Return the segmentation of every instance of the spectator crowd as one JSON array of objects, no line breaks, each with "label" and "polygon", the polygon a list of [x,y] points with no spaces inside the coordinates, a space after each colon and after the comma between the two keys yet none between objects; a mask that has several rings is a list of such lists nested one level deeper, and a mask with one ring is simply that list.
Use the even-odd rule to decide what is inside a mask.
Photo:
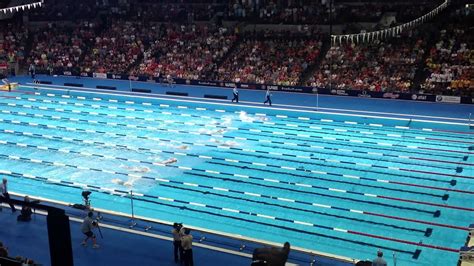
[{"label": "spectator crowd", "polygon": [[217,80],[250,83],[286,85],[290,85],[294,86],[300,84],[302,74],[315,60],[319,56],[322,44],[322,41],[315,36],[312,38],[289,38],[267,36],[262,39],[248,38],[243,40],[221,65],[217,70]]},{"label": "spectator crowd", "polygon": [[455,95],[474,97],[474,66],[474,49],[473,45],[474,37],[474,30],[470,28],[465,29],[456,27],[454,24],[448,27],[441,29],[439,39],[434,46],[430,49],[428,58],[426,60],[426,67],[430,74],[422,85],[422,89],[427,93]]},{"label": "spectator crowd", "polygon": [[[454,95],[471,95],[473,70],[472,29],[464,26],[447,26],[437,30],[439,36],[434,43],[430,32],[420,28],[405,32],[394,38],[357,43],[328,43],[315,28],[301,25],[299,32],[263,30],[245,31],[234,24],[204,22],[214,18],[215,13],[223,7],[228,18],[257,18],[258,22],[277,23],[323,23],[327,16],[328,1],[314,1],[314,5],[308,5],[306,1],[231,1],[227,7],[207,0],[193,1],[141,0],[94,1],[77,6],[77,12],[82,12],[92,8],[99,14],[106,9],[108,17],[95,16],[77,23],[54,21],[63,15],[57,13],[63,5],[65,13],[73,1],[52,1],[50,8],[31,10],[31,20],[43,20],[50,16],[56,18],[27,29],[20,23],[5,23],[0,28],[0,56],[4,61],[21,62],[25,65],[33,64],[39,72],[103,73],[164,78],[194,79],[291,86],[299,85],[388,92],[407,92],[414,89],[421,69],[425,69],[428,75],[421,80],[421,91],[438,94],[442,92]],[[348,1],[347,5],[336,3],[334,12],[335,18],[362,16],[371,21],[370,15],[359,9],[367,5]],[[393,4],[375,5],[369,8],[378,18],[385,12],[402,8]],[[424,6],[418,4],[408,8],[409,13],[417,16],[432,7],[433,3]],[[186,19],[179,19],[183,14]]]},{"label": "spectator crowd", "polygon": [[406,92],[410,90],[418,66],[422,60],[426,47],[426,41],[419,32],[413,31],[386,42],[382,41],[377,41],[370,43],[359,44],[349,43],[339,45],[335,45],[330,48],[321,64],[320,69],[316,71],[313,77],[309,79],[308,85],[319,87],[335,87],[339,89],[350,89],[389,92],[387,91]]}]

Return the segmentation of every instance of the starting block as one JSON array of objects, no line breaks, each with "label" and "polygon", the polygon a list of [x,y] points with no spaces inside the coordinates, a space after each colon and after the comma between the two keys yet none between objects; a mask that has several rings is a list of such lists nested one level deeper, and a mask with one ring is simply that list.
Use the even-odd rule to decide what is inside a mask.
[{"label": "starting block", "polygon": [[461,247],[460,252],[460,260],[463,261],[474,261],[474,247],[470,247],[464,246],[465,247]]},{"label": "starting block", "polygon": [[463,261],[468,262],[474,261],[474,245],[473,247],[472,242],[474,235],[474,224],[470,224],[469,227],[469,239],[471,240],[467,245],[460,248],[460,260]]},{"label": "starting block", "polygon": [[[14,82],[12,82],[11,84],[10,82],[11,90],[17,89],[15,88],[18,88],[18,83]],[[8,85],[0,85],[0,90],[3,91],[7,91],[9,90]]]}]

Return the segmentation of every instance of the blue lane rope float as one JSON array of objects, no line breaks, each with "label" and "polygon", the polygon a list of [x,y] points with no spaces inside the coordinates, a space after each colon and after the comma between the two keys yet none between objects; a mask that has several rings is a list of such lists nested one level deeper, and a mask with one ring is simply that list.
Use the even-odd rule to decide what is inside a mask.
[{"label": "blue lane rope float", "polygon": [[[363,124],[354,121],[350,121],[327,119],[314,119],[307,117],[293,117],[285,115],[271,115],[259,113],[253,113],[253,115],[263,116],[287,119],[301,123],[320,124],[325,122],[334,123],[339,123],[343,125],[351,125],[348,127],[360,126],[358,125],[369,126],[372,128],[384,127],[399,131],[396,131],[406,133],[407,130],[414,131],[421,131],[425,134],[435,134],[438,136],[441,134],[448,137],[451,137],[453,133],[461,136],[474,134],[470,132],[463,132],[448,130],[444,130],[425,128],[420,129],[403,126],[391,126],[371,123],[367,124],[363,123]],[[51,97],[74,98],[85,101],[105,101],[105,99],[94,97],[74,96],[59,94],[46,93],[47,97]],[[142,102],[141,105],[147,106],[162,107],[168,108],[171,107],[175,107],[185,109],[189,107],[185,106],[164,104],[155,104],[147,102]],[[109,102],[121,104],[140,104],[132,101],[122,101],[115,99],[108,99],[107,101]],[[212,111],[225,112],[225,110],[197,107],[194,109],[201,111],[205,111],[207,110]],[[35,92],[35,95],[44,95],[45,93]],[[271,124],[271,122],[262,122],[263,123],[267,123]],[[469,136],[464,137],[470,140]]]},{"label": "blue lane rope float", "polygon": [[[399,229],[414,232],[420,232],[424,234],[424,236],[429,237],[432,232],[431,228],[422,229],[412,228],[367,220],[356,218],[321,212],[313,210],[295,207],[268,202],[233,196],[221,193],[212,192],[212,190],[217,191],[225,192],[258,198],[274,200],[284,202],[289,202],[296,203],[308,206],[317,207],[327,209],[325,205],[318,204],[310,202],[297,200],[286,199],[264,194],[258,194],[236,190],[191,183],[169,180],[154,178],[148,176],[144,176],[141,178],[151,179],[157,182],[157,185],[170,188],[195,192],[202,194],[208,194],[220,197],[256,203],[264,205],[273,206],[304,212],[307,212],[320,215],[342,219],[350,220]],[[0,154],[0,158],[20,160],[28,162],[34,162],[54,166],[69,167],[78,169],[82,169],[75,165],[61,163],[42,160],[32,159],[24,157],[14,156],[9,156]],[[350,213],[360,213],[354,210],[342,208],[328,207]],[[127,173],[114,171],[115,174],[125,176],[130,176]],[[95,168],[83,169],[84,170],[90,170],[100,172],[104,172],[103,170]],[[211,191],[204,191],[196,189],[192,187],[207,189]],[[184,187],[180,186],[170,185],[171,184],[183,185]],[[96,188],[101,189],[97,185]]]},{"label": "blue lane rope float", "polygon": [[[314,139],[314,138],[321,139],[326,139],[331,140],[335,138],[322,137],[317,135],[306,135],[298,133],[288,133],[266,130],[261,130],[241,128],[235,128],[243,131],[268,133],[274,135],[276,134],[285,136],[285,135],[297,137],[304,137]],[[83,111],[77,110],[67,110],[60,108],[51,108],[41,106],[37,107],[37,109],[72,113],[83,114],[98,116],[110,117],[110,114],[94,112]],[[364,142],[384,146],[406,147],[405,145],[401,145],[382,142]],[[113,115],[113,117],[122,118],[127,118],[141,120],[145,120],[145,118],[137,117],[133,116],[117,115]],[[333,135],[337,136],[346,137],[352,137],[352,135],[337,133],[342,130],[328,128],[333,131],[334,131]],[[138,111],[132,108],[114,107],[113,110]],[[185,115],[181,113],[164,112],[158,112],[160,113],[170,115]],[[438,146],[453,147],[457,147],[459,146],[444,144],[442,142],[438,144]],[[373,134],[375,133],[364,131],[351,131],[357,133]],[[191,117],[208,118],[212,117],[204,116],[188,115]],[[425,144],[425,142],[413,140],[410,142],[420,144]],[[154,119],[150,119],[150,121],[164,122],[167,120]],[[81,106],[85,106],[86,104],[79,103],[75,103],[72,105]],[[385,138],[377,138],[371,137],[371,139],[380,140],[388,140]],[[426,138],[417,136],[412,139],[420,139],[424,140]],[[282,129],[286,129],[289,127],[271,127],[273,128]],[[25,106],[21,105],[9,103],[10,106]],[[326,133],[319,131],[314,130],[310,132],[321,133]],[[183,124],[186,122],[174,121],[179,124]],[[90,105],[96,108],[100,107],[100,105]],[[104,106],[102,107],[111,109],[112,106]],[[291,138],[291,137],[287,139],[297,140],[297,138]],[[194,124],[202,126],[206,124],[198,124],[194,123]],[[293,124],[282,124],[288,126]],[[225,129],[228,127],[221,127],[220,128]],[[36,109],[31,106],[30,109]],[[324,128],[318,127],[317,129],[322,129]],[[349,132],[348,130],[344,130],[345,132]]]},{"label": "blue lane rope float", "polygon": [[[78,129],[69,127],[61,127],[67,130],[83,132],[106,134],[116,136],[126,136],[130,137],[131,136],[126,134],[112,133],[108,133],[103,131]],[[48,125],[33,123],[28,123],[17,121],[14,123],[9,120],[4,122],[8,123],[17,124],[26,124],[29,126],[38,126],[46,128],[51,127]],[[85,141],[80,139],[76,139],[76,141],[88,142],[99,145],[103,145],[107,146],[109,144],[102,142],[97,142]],[[390,182],[398,184],[414,186],[418,186],[418,185],[400,182],[394,181],[388,181]],[[219,146],[216,145],[202,144],[204,146],[216,148],[223,148],[223,147]],[[129,148],[128,146],[124,145],[113,145],[122,148]],[[154,138],[152,139],[155,140],[166,141],[171,142],[170,140]],[[236,148],[229,148],[232,150],[244,151],[244,149]],[[177,143],[184,144],[193,145],[193,143],[181,142],[174,142]],[[384,180],[376,179],[372,179],[372,181],[387,182]],[[452,190],[450,191],[457,192],[462,192],[462,190]],[[137,138],[149,139],[146,137],[142,137],[138,136]],[[68,140],[73,141],[73,139],[64,138],[67,142]],[[8,133],[12,130],[4,130],[4,132]],[[139,150],[147,151],[146,147]],[[272,152],[268,152],[268,154],[276,154]],[[452,185],[456,185],[452,182],[448,182]],[[43,135],[32,135],[41,137]],[[56,139],[61,139],[61,137],[56,137]],[[277,154],[282,156],[286,154],[284,154]],[[430,186],[425,188],[434,188]],[[410,178],[414,178],[415,177],[407,176]],[[434,179],[435,182],[440,180]],[[160,152],[160,150],[154,150]],[[254,152],[260,152],[259,150]],[[230,147],[224,147],[224,148],[228,148]]]},{"label": "blue lane rope float", "polygon": [[[225,208],[221,207],[176,199],[162,197],[158,196],[134,193],[137,200],[155,203],[169,207],[178,208],[182,210],[195,211],[212,215],[259,224],[305,234],[340,240],[347,242],[363,245],[382,248],[412,255],[415,260],[419,255],[419,250],[413,252],[405,250],[395,249],[390,247],[373,244],[319,233],[273,224],[275,223],[267,223],[224,214],[218,214],[205,210],[198,210],[188,207],[190,206],[208,209],[212,209],[222,211],[225,213],[235,213],[247,216],[251,216],[295,224],[332,231],[354,235],[365,236],[365,237],[400,243],[417,247],[421,247],[450,252],[459,252],[459,250],[446,247],[433,245],[393,238],[333,227],[326,226],[284,218],[255,213],[234,209]],[[67,182],[63,182],[60,180],[52,180],[47,178],[13,172],[6,170],[0,170],[1,173],[12,176],[19,177],[25,177],[31,179],[36,179],[41,181],[68,187],[73,187],[81,189],[88,188],[97,192],[123,196],[128,195],[127,191],[101,189],[100,187],[83,184]],[[160,200],[160,202],[151,201],[145,198]],[[184,205],[178,206],[168,203],[171,202]]]},{"label": "blue lane rope float", "polygon": [[[400,171],[421,173],[435,175],[445,176],[459,178],[467,178],[469,179],[474,177],[465,176],[456,174],[457,175],[436,172],[428,171],[421,171],[417,170],[394,167],[379,166],[370,164],[355,163],[353,162],[337,161],[337,163],[344,164],[350,164],[360,166],[373,167]],[[129,128],[139,128],[151,130],[151,129],[160,131],[181,133],[186,134],[193,133],[193,132],[180,130],[172,130],[166,129],[147,126],[134,125],[130,124],[115,123],[100,121],[92,120],[88,120],[87,123],[98,124],[104,124],[108,125],[121,126]],[[71,121],[71,118],[65,118],[56,116],[40,115],[41,117],[45,117],[51,119]],[[208,134],[204,133],[194,132],[194,134],[201,135],[212,136],[212,134]],[[82,119],[74,119],[74,121],[86,122]],[[226,138],[230,138],[237,139],[236,137],[224,136],[222,137]],[[319,159],[323,161],[328,161],[328,159]],[[49,127],[57,128],[57,126],[50,126]],[[245,138],[248,140],[252,140],[251,138]],[[332,162],[336,162],[336,160],[332,160]],[[3,120],[6,121],[13,121],[11,120]],[[376,172],[375,170],[371,172]],[[17,123],[19,122],[15,121]],[[62,127],[67,128],[68,127]],[[257,141],[257,139],[254,140]]]},{"label": "blue lane rope float", "polygon": [[[262,180],[271,183],[276,183],[289,184],[293,186],[311,188],[322,190],[359,195],[367,197],[381,197],[380,195],[358,192],[354,192],[331,188],[307,184],[298,183],[279,180],[255,177],[223,172],[212,171],[204,169],[194,168],[172,165],[166,165],[145,161],[137,160],[137,162],[141,163],[180,169],[190,171],[195,171],[206,174],[207,178],[231,181],[227,178],[221,178],[208,175],[209,173],[234,177],[240,177],[246,179]],[[380,205],[390,207],[409,210],[414,210],[419,212],[423,212],[436,215],[437,212],[432,212],[414,208],[393,205],[381,203],[375,203],[371,202],[372,204]],[[93,156],[93,154],[82,152],[76,152],[69,149],[54,149],[54,151],[78,154],[85,156]],[[125,161],[131,161],[131,159],[113,156],[107,156],[107,158]],[[35,145],[19,143],[14,145],[22,147],[28,147],[33,148],[38,147]],[[84,170],[101,171],[100,169],[83,167],[80,168]],[[107,173],[124,175],[128,176],[128,174],[124,174],[116,171],[107,171]],[[140,175],[143,178],[161,181],[158,179],[144,175]],[[47,161],[37,159],[33,160],[28,159],[29,161],[39,163]],[[3,155],[13,159],[21,159],[21,157],[8,155]],[[63,166],[68,164],[49,162],[51,164],[58,166]],[[366,202],[366,203],[371,201],[359,200],[341,197],[353,201]],[[14,144],[13,142],[0,141],[0,144]],[[41,145],[41,149],[45,150],[48,148]],[[315,194],[314,192],[306,192],[304,193]],[[246,181],[246,183],[255,184],[250,182]],[[200,175],[195,173],[194,173],[191,175]],[[75,166],[69,166],[76,168]],[[281,189],[280,187],[276,186],[276,187]]]},{"label": "blue lane rope float", "polygon": [[[103,133],[107,133],[105,132],[100,131],[82,130],[77,130],[80,131],[84,132]],[[56,139],[60,139],[65,140],[74,141],[74,139],[67,138],[55,137]],[[115,145],[113,146],[124,148],[131,148],[125,145]],[[106,145],[107,147],[107,143],[99,142],[95,142],[94,144],[102,145]],[[75,139],[75,141],[90,142],[92,141],[88,141],[79,139]],[[75,131],[77,129],[73,128],[66,128],[67,130],[71,130]],[[455,192],[462,192],[459,190],[452,190]],[[3,130],[8,133],[12,130]],[[122,134],[117,134],[122,136],[126,136],[128,135]],[[16,124],[20,123],[17,120]],[[37,126],[39,125],[37,124],[33,124]],[[419,185],[412,185],[414,186],[418,186]],[[425,187],[425,186],[419,186],[421,187]],[[28,134],[31,135],[35,135],[33,134]],[[143,150],[147,150],[145,149],[140,149]],[[395,182],[397,181],[393,181],[392,183]],[[426,187],[427,188],[432,188],[430,187]],[[29,125],[32,123],[28,123]],[[160,152],[162,151],[156,150]],[[46,128],[48,128],[47,125]],[[40,137],[42,136],[40,135],[39,135]],[[451,185],[453,185],[452,182]],[[386,181],[381,181],[384,182]],[[401,182],[396,182],[399,183]]]},{"label": "blue lane rope float", "polygon": [[[146,112],[144,111],[156,112],[152,110],[128,108],[122,107],[88,104],[65,102],[58,101],[58,103],[64,104],[68,104],[78,106],[86,106],[96,108],[105,108],[117,110],[133,111],[137,111]],[[403,136],[399,134],[387,133],[381,133],[362,131],[350,130],[335,128],[325,128],[337,132],[352,132],[360,134],[371,135],[378,135],[392,137],[400,138]],[[268,125],[282,125],[287,127],[279,128],[285,129],[290,126],[298,128],[300,125],[284,123],[280,123],[260,121],[256,120],[251,123],[261,123],[264,127],[268,127]],[[186,114],[174,112],[157,112],[159,113],[171,115],[185,115],[190,117],[203,118],[203,117],[217,119],[220,117],[199,116],[197,115]],[[426,137],[415,136],[410,138],[420,140],[426,140]],[[446,139],[429,139],[434,140],[442,141],[437,144],[442,146],[445,144],[441,143]],[[325,129],[319,126],[315,127],[309,126],[306,128],[317,129]],[[107,116],[108,114],[101,113],[103,114],[93,112],[95,113],[93,115]],[[376,138],[372,137],[372,139],[378,139],[385,140],[385,138]],[[468,142],[456,141],[454,142],[469,143],[474,143],[472,142]],[[46,100],[42,101],[49,103],[54,101]],[[117,115],[117,117],[127,117],[129,116]],[[320,119],[323,121],[332,121],[334,120]],[[458,146],[446,145],[444,146],[450,147],[456,147]],[[178,109],[184,109],[183,106],[178,106]],[[33,98],[28,98],[28,100],[33,100],[38,101]],[[432,130],[428,131],[424,131],[424,135],[427,132],[432,132]],[[319,132],[314,130],[312,131],[306,131],[307,132]],[[405,134],[402,138],[408,138]],[[137,119],[142,119],[144,118],[134,117]],[[368,124],[371,125],[380,125],[378,124]],[[278,115],[277,115],[277,117],[283,117]],[[342,135],[337,133],[336,133],[336,135]],[[342,134],[343,137],[347,135]],[[416,142],[419,143],[425,143],[423,142]],[[54,107],[49,109],[55,109]],[[222,112],[224,110],[218,110]],[[239,119],[235,120],[243,121]],[[298,122],[302,122],[299,119]],[[305,131],[300,129],[299,131]],[[168,107],[170,105],[165,105]]]}]

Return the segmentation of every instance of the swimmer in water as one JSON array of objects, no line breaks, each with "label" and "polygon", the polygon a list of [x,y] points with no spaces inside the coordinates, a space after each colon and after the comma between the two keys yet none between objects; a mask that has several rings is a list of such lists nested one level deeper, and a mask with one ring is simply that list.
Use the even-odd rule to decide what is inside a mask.
[{"label": "swimmer in water", "polygon": [[132,172],[138,172],[147,173],[151,171],[151,169],[147,167],[140,167],[132,166],[134,167],[125,166],[121,165],[120,167],[124,168]]},{"label": "swimmer in water", "polygon": [[118,185],[124,185],[125,183],[126,182],[120,179],[116,178],[117,179],[112,179],[111,182]]},{"label": "swimmer in water", "polygon": [[183,150],[187,150],[188,148],[188,146],[186,145],[181,145],[179,146],[175,146],[175,148]]},{"label": "swimmer in water", "polygon": [[175,158],[171,158],[169,159],[168,159],[164,161],[161,162],[161,164],[167,165],[176,163],[178,160]]},{"label": "swimmer in water", "polygon": [[244,122],[251,122],[255,121],[255,119],[251,117],[248,116],[246,112],[242,111],[241,111],[239,115],[239,119]]},{"label": "swimmer in water", "polygon": [[132,187],[135,182],[141,178],[140,176],[132,176],[126,181],[116,178],[117,179],[112,179],[111,182],[115,184],[128,187]]},{"label": "swimmer in water", "polygon": [[210,130],[202,128],[203,129],[199,129],[199,132],[204,134],[213,135],[219,134],[223,134],[227,131],[224,129]]},{"label": "swimmer in water", "polygon": [[217,140],[213,138],[211,138],[210,141],[211,142],[218,144],[221,146],[228,147],[234,147],[238,145],[237,142],[233,141],[223,141]]}]

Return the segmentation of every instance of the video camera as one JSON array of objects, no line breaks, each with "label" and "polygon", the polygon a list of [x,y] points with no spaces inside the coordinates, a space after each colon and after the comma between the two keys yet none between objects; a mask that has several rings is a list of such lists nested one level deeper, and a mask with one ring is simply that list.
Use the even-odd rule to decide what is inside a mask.
[{"label": "video camera", "polygon": [[173,226],[177,231],[180,231],[183,227],[183,223],[174,223]]}]

